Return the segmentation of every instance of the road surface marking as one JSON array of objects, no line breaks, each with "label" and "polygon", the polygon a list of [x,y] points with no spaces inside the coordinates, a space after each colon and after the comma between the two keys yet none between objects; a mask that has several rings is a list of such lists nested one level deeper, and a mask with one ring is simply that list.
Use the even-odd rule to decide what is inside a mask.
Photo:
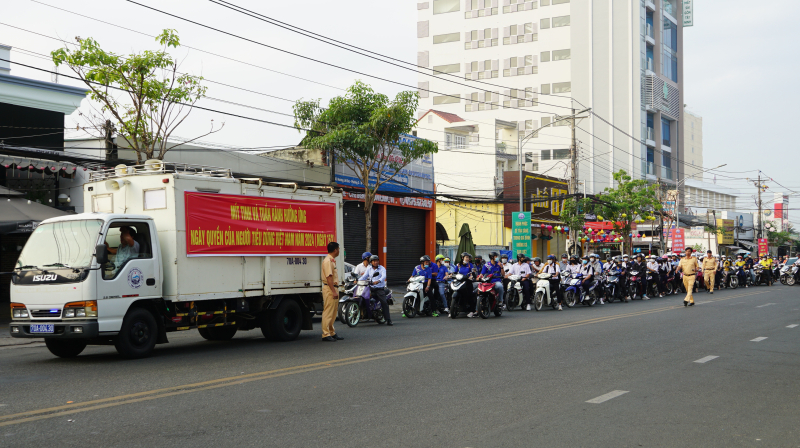
[{"label": "road surface marking", "polygon": [[[32,410],[14,414],[0,415],[0,427],[63,416],[73,414],[185,394],[285,376],[377,360],[469,344],[502,339],[582,326],[683,308],[683,304],[602,317],[532,329],[521,330],[411,347],[344,358],[259,372],[243,375],[233,376],[122,395],[76,403]],[[767,293],[768,291],[752,293],[719,298],[711,301],[721,301]]]},{"label": "road surface marking", "polygon": [[706,357],[693,361],[696,363],[705,363],[714,359],[718,358],[718,356],[706,356]]},{"label": "road surface marking", "polygon": [[798,324],[791,324],[793,325],[789,325],[785,328],[794,328],[798,326]]},{"label": "road surface marking", "polygon": [[766,337],[758,337],[756,338],[751,340],[751,342],[759,342],[764,340],[768,338]]},{"label": "road surface marking", "polygon": [[622,395],[628,393],[628,391],[616,390],[600,396],[590,400],[586,401],[588,403],[599,404],[617,397]]},{"label": "road surface marking", "polygon": [[766,303],[768,304],[759,305],[761,306],[756,306],[756,308],[759,308],[768,306],[773,305],[777,305],[774,303]]}]

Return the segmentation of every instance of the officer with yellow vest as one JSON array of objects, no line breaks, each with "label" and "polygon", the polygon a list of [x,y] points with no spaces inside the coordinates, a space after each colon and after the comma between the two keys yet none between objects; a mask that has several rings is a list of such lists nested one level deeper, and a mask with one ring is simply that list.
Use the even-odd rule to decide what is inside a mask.
[{"label": "officer with yellow vest", "polygon": [[707,289],[710,294],[713,294],[716,273],[718,266],[718,262],[716,258],[712,255],[712,251],[708,250],[705,258],[703,259],[702,268],[704,276],[704,281]]}]

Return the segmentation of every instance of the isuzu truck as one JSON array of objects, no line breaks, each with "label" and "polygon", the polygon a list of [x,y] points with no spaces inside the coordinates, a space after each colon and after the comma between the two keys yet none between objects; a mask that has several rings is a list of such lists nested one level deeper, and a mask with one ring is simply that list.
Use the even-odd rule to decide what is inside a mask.
[{"label": "isuzu truck", "polygon": [[[329,241],[342,242],[342,194],[331,187],[303,187],[290,183],[265,183],[258,179],[233,179],[229,170],[185,165],[166,165],[154,159],[141,166],[118,166],[111,170],[93,172],[84,187],[85,213],[44,220],[32,233],[15,266],[11,286],[12,338],[44,338],[47,348],[58,357],[77,357],[89,344],[113,345],[123,357],[134,358],[149,356],[157,343],[167,343],[170,332],[196,330],[207,340],[229,340],[238,331],[260,328],[266,338],[276,341],[293,341],[302,330],[312,330],[312,316],[322,309],[321,263]],[[336,262],[343,267],[343,255]]]}]

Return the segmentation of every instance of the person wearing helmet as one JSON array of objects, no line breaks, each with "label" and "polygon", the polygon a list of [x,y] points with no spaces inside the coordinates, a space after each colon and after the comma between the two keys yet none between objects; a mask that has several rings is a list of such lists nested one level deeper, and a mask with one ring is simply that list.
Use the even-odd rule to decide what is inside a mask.
[{"label": "person wearing helmet", "polygon": [[577,273],[578,272],[580,267],[579,262],[579,258],[575,255],[571,255],[569,259],[567,267],[562,271],[565,271],[571,274],[573,273]]},{"label": "person wearing helmet", "polygon": [[[600,282],[600,277],[603,272],[603,266],[600,261],[600,257],[595,253],[589,254],[589,263],[592,267],[594,271],[593,282]],[[599,297],[599,304],[604,305],[605,303],[601,294]]]},{"label": "person wearing helmet", "polygon": [[523,309],[527,308],[529,311],[530,307],[531,290],[532,288],[531,278],[532,272],[529,264],[525,262],[526,258],[523,253],[518,253],[517,258],[518,258],[517,263],[513,264],[507,275],[516,275],[520,277],[520,284],[522,287],[523,296],[522,305]]},{"label": "person wearing helmet", "polygon": [[[563,296],[560,284],[560,275],[561,269],[560,264],[556,262],[556,257],[550,254],[547,258],[547,263],[541,271],[542,273],[550,274],[549,282],[551,291],[556,291],[556,298],[558,306],[557,310],[562,311]],[[530,310],[530,304],[526,309]]]},{"label": "person wearing helmet", "polygon": [[744,269],[745,269],[747,275],[750,276],[751,284],[756,285],[756,280],[755,271],[754,266],[755,268],[755,262],[752,257],[750,253],[747,253],[745,257],[745,265]]},{"label": "person wearing helmet", "polygon": [[[455,270],[453,276],[460,274],[464,276],[465,285],[461,287],[461,291],[468,291],[471,293],[469,299],[471,300],[475,300],[475,289],[473,286],[477,273],[479,267],[472,263],[472,256],[466,252],[461,253],[461,261],[455,266]],[[469,305],[465,303],[460,303],[461,309],[468,307]],[[472,311],[467,317],[471,317],[475,315]]]},{"label": "person wearing helmet", "polygon": [[764,269],[763,271],[766,275],[767,282],[768,286],[772,286],[773,282],[772,278],[771,265],[771,257],[766,255],[761,257],[760,263]]},{"label": "person wearing helmet", "polygon": [[602,268],[603,272],[605,272],[612,268],[614,265],[614,259],[617,257],[612,258],[609,254],[606,259],[606,262],[602,264]]},{"label": "person wearing helmet", "polygon": [[559,267],[561,271],[566,271],[569,265],[570,265],[569,260],[568,254],[565,253],[561,255],[561,260],[559,263]]},{"label": "person wearing helmet", "polygon": [[[499,254],[496,252],[489,252],[489,262],[484,265],[481,272],[481,275],[489,279],[490,282],[494,283],[494,290],[496,291],[498,300],[498,306],[502,306],[505,310],[504,299],[504,289],[502,280],[505,278],[505,272],[499,262]],[[479,304],[476,303],[476,312],[477,314]]]},{"label": "person wearing helmet", "polygon": [[356,277],[360,278],[370,265],[369,259],[373,255],[369,252],[364,252],[362,255],[362,262],[354,267],[353,271]]},{"label": "person wearing helmet", "polygon": [[[431,290],[432,275],[431,270],[431,258],[427,255],[423,255],[420,259],[420,265],[416,266],[413,271],[410,279],[417,276],[423,276],[425,279],[425,285],[424,293],[429,296],[429,300],[433,298],[429,295],[432,291]],[[435,306],[431,309],[433,317],[439,317]],[[402,315],[405,317],[405,314]]]},{"label": "person wearing helmet", "polygon": [[432,274],[431,287],[434,295],[433,302],[435,304],[441,303],[444,312],[449,312],[449,308],[447,306],[447,301],[444,294],[446,286],[445,282],[440,283],[441,274],[446,274],[446,270],[443,266],[444,256],[438,253],[435,258],[434,262],[431,266],[431,276]]},{"label": "person wearing helmet", "polygon": [[389,306],[386,297],[386,271],[384,267],[380,265],[378,255],[371,255],[369,259],[370,265],[365,272],[358,280],[365,280],[370,282],[371,292],[372,297],[379,301],[381,305],[383,316],[388,326],[392,326],[393,324],[390,314]]},{"label": "person wearing helmet", "polygon": [[634,271],[638,271],[642,275],[643,279],[641,287],[642,300],[650,300],[646,293],[647,291],[647,279],[646,281],[647,264],[643,254],[640,253],[635,256],[635,261],[630,262],[630,269]]},{"label": "person wearing helmet", "polygon": [[712,251],[709,249],[707,252],[707,256],[703,259],[702,263],[703,279],[708,292],[708,293],[713,294],[715,282],[715,277],[717,272],[718,264],[716,258],[712,256]]},{"label": "person wearing helmet", "polygon": [[581,286],[583,290],[584,297],[588,296],[589,289],[594,282],[595,274],[594,268],[590,262],[590,257],[585,255],[581,259],[581,263],[578,269],[578,273],[582,274],[583,278],[581,280]]},{"label": "person wearing helmet", "polygon": [[532,276],[537,276],[543,267],[541,258],[537,257],[534,257],[532,263],[530,267],[531,267]]},{"label": "person wearing helmet", "polygon": [[508,291],[508,281],[509,283],[508,277],[513,266],[513,263],[509,263],[508,256],[504,253],[500,255],[500,265],[503,269],[504,273],[503,286],[505,291]]},{"label": "person wearing helmet", "polygon": [[[655,255],[650,255],[647,262],[646,267],[648,272],[652,273],[653,277],[652,281],[656,283],[658,288],[658,293],[659,297],[663,297],[663,284],[661,280],[661,267],[657,261]],[[645,288],[645,292],[650,287],[649,283]]]},{"label": "person wearing helmet", "polygon": [[[620,283],[619,287],[621,287],[625,284],[623,283],[627,273],[626,267],[623,265],[621,256],[615,256],[613,259],[613,265],[607,270],[610,274],[615,275],[620,279]],[[626,296],[627,292],[625,292],[627,288],[625,288],[621,294],[621,300],[624,302],[628,302],[628,298]]]}]

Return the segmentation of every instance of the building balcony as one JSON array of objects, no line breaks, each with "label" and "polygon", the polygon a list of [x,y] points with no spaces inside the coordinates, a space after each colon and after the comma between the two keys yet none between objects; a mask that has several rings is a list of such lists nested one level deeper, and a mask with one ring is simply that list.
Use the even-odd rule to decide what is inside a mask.
[{"label": "building balcony", "polygon": [[651,175],[655,175],[655,171],[656,173],[654,162],[647,162],[646,165],[646,174]]},{"label": "building balcony", "polygon": [[651,0],[645,0],[645,7],[650,11],[655,11],[656,9],[654,2]]},{"label": "building balcony", "polygon": [[646,127],[646,132],[645,141],[647,146],[655,148],[655,135],[654,128],[648,127],[647,129]]},{"label": "building balcony", "polygon": [[505,160],[516,160],[518,156],[516,146],[510,145],[502,142],[500,143],[496,143],[495,148],[496,149],[495,154],[497,158]]},{"label": "building balcony", "polygon": [[661,177],[670,180],[674,180],[673,173],[673,169],[662,166],[661,169]]}]

